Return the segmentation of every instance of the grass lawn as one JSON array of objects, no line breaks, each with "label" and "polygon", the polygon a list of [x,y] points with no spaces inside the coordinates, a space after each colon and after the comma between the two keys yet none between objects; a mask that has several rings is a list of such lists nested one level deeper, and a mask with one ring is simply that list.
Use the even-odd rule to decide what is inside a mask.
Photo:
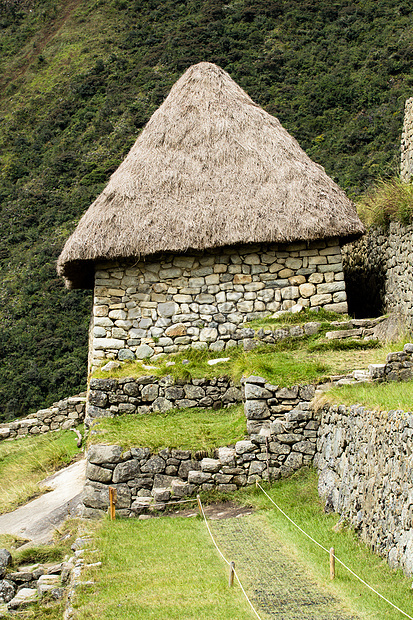
[{"label": "grass lawn", "polygon": [[89,442],[94,443],[119,444],[125,449],[134,446],[142,446],[157,450],[169,447],[173,448],[212,451],[215,447],[232,444],[244,438],[246,434],[246,421],[242,405],[236,405],[232,407],[218,410],[198,408],[171,410],[165,414],[156,412],[143,415],[126,415],[113,418],[103,418],[96,421],[92,429],[97,432],[90,435]]},{"label": "grass lawn", "polygon": [[402,409],[407,412],[413,410],[413,381],[408,381],[404,382],[376,383],[365,383],[335,387],[325,394],[323,400],[337,404],[345,404],[347,405],[360,404],[370,408],[386,411]]},{"label": "grass lawn", "polygon": [[[93,586],[80,588],[76,604],[78,620],[146,618],[158,620],[204,620],[246,619],[254,617],[237,586],[230,590],[227,585],[227,567],[217,553],[200,518],[164,517],[147,520],[127,520],[105,521],[98,526],[93,545],[99,550],[90,557],[102,560],[102,567],[89,569],[83,577],[96,581]],[[337,556],[378,591],[412,616],[413,610],[411,580],[404,577],[400,571],[393,571],[382,558],[372,553],[349,530],[332,531],[339,518],[334,514],[324,514],[322,505],[317,495],[316,471],[302,470],[291,478],[279,481],[267,489],[271,497],[307,532],[327,548],[334,546]],[[400,620],[401,615],[365,587],[340,566],[336,566],[336,579],[331,583],[329,576],[329,558],[325,553],[294,528],[260,491],[254,488],[242,491],[235,496],[243,503],[256,507],[255,521],[262,520],[266,533],[270,532],[285,551],[323,591],[331,593],[361,620]],[[248,557],[244,566],[239,565],[239,573],[248,572]],[[288,580],[294,577],[286,574],[286,589]],[[242,535],[238,546],[243,547]]]},{"label": "grass lawn", "polygon": [[0,465],[1,495],[0,514],[13,510],[18,506],[43,493],[38,484],[42,480],[55,471],[68,464],[79,451],[76,444],[77,438],[73,432],[67,431],[60,431],[43,435],[29,436],[17,440],[0,442]]},{"label": "grass lawn", "polygon": [[[289,479],[282,480],[273,485],[268,492],[268,485],[263,486],[275,502],[306,532],[326,548],[334,547],[336,556],[340,559],[371,586],[408,614],[413,616],[413,599],[411,591],[411,578],[406,578],[400,570],[392,570],[384,559],[372,552],[356,537],[355,533],[348,529],[332,530],[339,518],[337,514],[325,514],[317,493],[317,471],[303,469]],[[265,516],[274,533],[282,539],[293,555],[319,583],[329,586],[334,594],[347,602],[348,607],[359,614],[361,618],[368,620],[400,620],[403,616],[361,583],[336,562],[336,579],[331,582],[329,576],[329,558],[327,554],[296,529],[270,502],[259,490],[254,490],[245,493],[259,509],[265,509]]]},{"label": "grass lawn", "polygon": [[238,588],[229,588],[226,566],[217,555],[204,524],[199,518],[162,518],[142,521],[134,519],[120,520],[114,522],[104,521],[96,535],[95,540],[103,566],[98,569],[88,569],[85,575],[94,579],[96,585],[78,590],[76,620],[101,620],[134,620],[141,618],[156,620],[247,620],[254,617]]}]

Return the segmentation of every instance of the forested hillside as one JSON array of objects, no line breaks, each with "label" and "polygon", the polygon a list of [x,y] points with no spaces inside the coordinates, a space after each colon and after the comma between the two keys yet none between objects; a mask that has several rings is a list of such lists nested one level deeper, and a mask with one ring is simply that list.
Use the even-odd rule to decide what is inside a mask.
[{"label": "forested hillside", "polygon": [[86,381],[87,332],[91,303],[91,292],[65,290],[54,266],[67,236],[129,150],[146,121],[163,100],[173,84],[189,65],[204,60],[220,64],[268,113],[275,114],[306,150],[353,198],[365,190],[377,177],[397,174],[404,101],[413,94],[413,14],[410,0],[182,0],[0,0],[0,420],[24,414],[84,388]]}]

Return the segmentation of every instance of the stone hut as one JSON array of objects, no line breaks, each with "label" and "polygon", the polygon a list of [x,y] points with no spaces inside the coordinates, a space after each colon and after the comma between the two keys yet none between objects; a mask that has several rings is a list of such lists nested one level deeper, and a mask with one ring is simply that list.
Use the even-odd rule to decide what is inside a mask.
[{"label": "stone hut", "polygon": [[94,367],[107,358],[123,360],[148,357],[163,352],[172,353],[190,346],[220,351],[235,345],[240,328],[247,321],[299,304],[347,312],[346,296],[340,245],[359,236],[365,231],[353,204],[320,166],[313,163],[279,121],[261,108],[218,66],[202,62],[189,68],[173,87],[165,101],[153,115],[123,162],[112,176],[107,186],[90,207],[65,245],[58,261],[58,272],[64,277],[69,288],[94,288],[94,306],[91,343],[91,362]]}]

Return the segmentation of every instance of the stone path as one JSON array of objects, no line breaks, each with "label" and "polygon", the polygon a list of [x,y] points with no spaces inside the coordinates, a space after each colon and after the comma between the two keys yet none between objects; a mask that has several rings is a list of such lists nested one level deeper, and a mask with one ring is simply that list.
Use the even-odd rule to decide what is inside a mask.
[{"label": "stone path", "polygon": [[237,518],[210,521],[210,525],[218,545],[228,560],[235,562],[237,572],[254,606],[263,620],[271,619],[280,620],[359,620],[359,617],[344,610],[340,602],[327,591],[323,591],[304,571],[301,566],[290,557],[260,515],[250,515]]},{"label": "stone path", "polygon": [[12,512],[0,515],[0,533],[13,535],[28,539],[36,543],[46,543],[52,539],[54,529],[60,525],[68,516],[75,516],[80,502],[81,493],[84,484],[86,461],[80,460],[50,476],[42,484],[52,490]]}]

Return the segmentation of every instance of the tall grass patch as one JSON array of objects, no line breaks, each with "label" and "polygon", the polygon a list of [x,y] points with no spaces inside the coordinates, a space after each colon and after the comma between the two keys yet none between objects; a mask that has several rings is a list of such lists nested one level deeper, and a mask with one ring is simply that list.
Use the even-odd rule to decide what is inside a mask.
[{"label": "tall grass patch", "polygon": [[29,436],[17,440],[0,442],[0,463],[1,495],[0,513],[8,512],[25,503],[30,499],[45,492],[37,485],[43,479],[61,467],[68,464],[79,451],[76,444],[76,437],[74,433],[69,431],[61,431],[45,435]]},{"label": "tall grass patch", "polygon": [[398,178],[394,178],[386,181],[381,180],[366,194],[357,202],[357,209],[360,217],[365,224],[387,226],[390,221],[397,220],[406,225],[411,223],[413,212],[413,184],[403,182]]}]

